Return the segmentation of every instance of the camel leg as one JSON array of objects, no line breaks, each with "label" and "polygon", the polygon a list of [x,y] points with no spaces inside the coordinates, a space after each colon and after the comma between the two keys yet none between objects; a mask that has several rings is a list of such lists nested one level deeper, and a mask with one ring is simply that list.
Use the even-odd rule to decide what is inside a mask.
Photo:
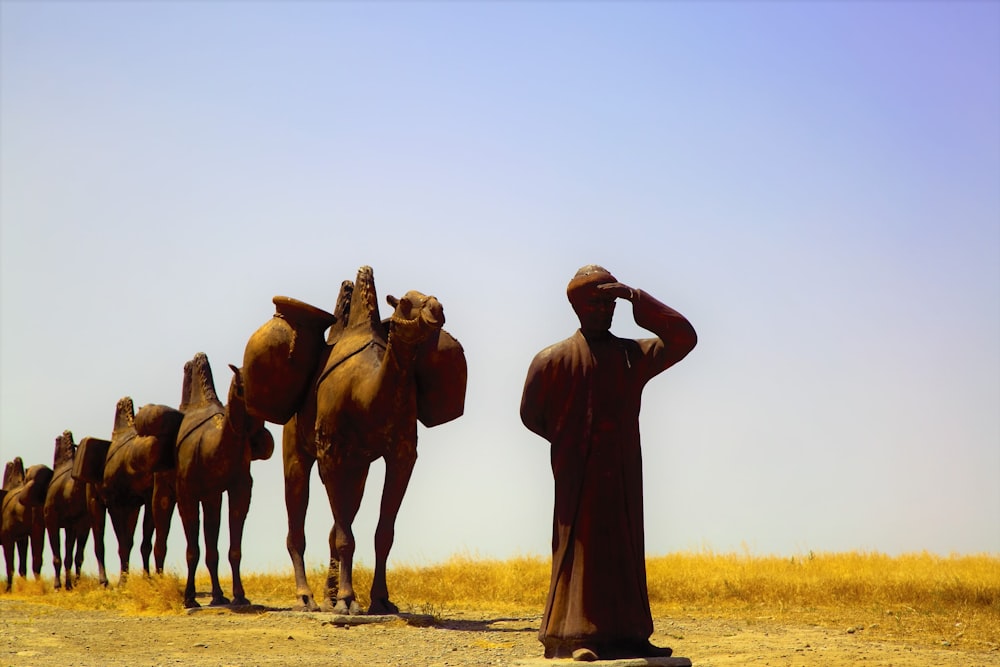
[{"label": "camel leg", "polygon": [[288,521],[288,531],[286,541],[286,546],[292,562],[296,585],[296,593],[306,611],[315,611],[319,609],[307,580],[304,562],[304,554],[306,543],[304,525],[309,499],[309,478],[315,459],[302,450],[298,445],[297,434],[297,416],[284,426],[282,440],[285,502]]},{"label": "camel leg", "polygon": [[[74,550],[79,539],[75,524],[71,522],[64,530],[64,534],[66,542],[64,563],[65,565],[65,587],[67,591],[73,589],[73,582],[72,569],[74,554]],[[55,552],[54,546],[52,551]]]},{"label": "camel leg", "polygon": [[35,580],[40,580],[42,567],[44,559],[45,529],[44,522],[33,519],[31,527],[30,537],[32,561],[32,572]]},{"label": "camel leg", "polygon": [[219,562],[219,553],[218,544],[221,522],[221,514],[222,496],[221,491],[216,497],[203,499],[204,515],[204,524],[206,559],[206,564],[211,581],[212,597],[211,606],[230,605],[230,600],[224,596],[219,580],[218,570]]},{"label": "camel leg", "polygon": [[140,544],[140,552],[144,575],[150,577],[150,558],[153,548],[153,535],[155,528],[152,500],[144,505],[143,513],[142,536]]},{"label": "camel leg", "polygon": [[371,592],[371,603],[368,614],[395,614],[399,612],[398,607],[389,600],[386,578],[387,559],[394,540],[394,525],[416,461],[416,448],[407,448],[395,457],[386,460],[385,480],[380,507],[380,515],[375,534],[375,567]]},{"label": "camel leg", "polygon": [[134,534],[137,523],[140,507],[131,508],[109,507],[108,511],[118,543],[118,553],[120,561],[120,574],[119,585],[123,585],[128,578],[130,562],[130,556],[134,543]]},{"label": "camel leg", "polygon": [[248,474],[245,481],[228,491],[230,545],[228,555],[232,576],[233,597],[232,604],[237,605],[249,605],[241,579],[240,571],[242,555],[242,541],[245,521],[249,510],[252,488],[252,480]]},{"label": "camel leg", "polygon": [[85,557],[85,549],[89,535],[90,529],[90,525],[85,515],[77,525],[76,530],[76,552],[74,561],[75,569],[75,574],[74,581],[78,582],[81,576],[82,565]]},{"label": "camel leg", "polygon": [[337,555],[336,544],[336,530],[335,526],[331,526],[328,538],[329,551],[330,555],[326,583],[326,587],[324,601],[332,601],[338,598],[339,592],[340,578],[339,574],[340,570],[340,561]]},{"label": "camel leg", "polygon": [[187,494],[179,493],[177,507],[180,515],[187,544],[186,554],[187,572],[187,579],[184,596],[184,606],[188,608],[201,607],[195,599],[195,573],[200,556],[199,541],[199,504],[197,500],[191,500]]},{"label": "camel leg", "polygon": [[105,505],[98,498],[90,496],[88,492],[88,510],[90,515],[91,527],[94,537],[94,552],[98,567],[98,578],[101,585],[106,587],[108,583],[105,565],[105,541],[106,519],[107,511]]},{"label": "camel leg", "polygon": [[[73,588],[72,568],[73,560],[73,553],[77,539],[75,527],[72,523],[64,528],[64,536],[66,542],[64,564],[65,564],[65,587],[67,591]],[[53,545],[52,549],[54,554],[57,546]]]},{"label": "camel leg", "polygon": [[18,573],[23,578],[27,578],[28,564],[28,548],[29,538],[27,534],[16,539],[16,545],[19,559],[18,566]]},{"label": "camel leg", "polygon": [[[47,528],[52,556],[52,561],[55,574],[54,583],[55,590],[61,589],[62,563],[61,544],[59,530],[56,520],[54,518],[46,517]],[[67,552],[72,549],[72,544],[67,535]],[[69,553],[67,553],[67,563],[69,561]]]},{"label": "camel leg", "polygon": [[[360,614],[361,610],[356,601],[356,596],[353,586],[353,557],[356,546],[352,525],[360,506],[369,468],[368,463],[341,463],[324,482],[334,518],[334,534],[333,545],[340,562],[339,587],[334,612],[344,614]],[[335,557],[332,551],[331,560]]]},{"label": "camel leg", "polygon": [[174,473],[170,471],[156,474],[154,478],[154,485],[152,506],[155,537],[153,552],[156,574],[163,574],[167,547],[167,542],[176,501]]},{"label": "camel leg", "polygon": [[12,589],[12,585],[14,568],[15,546],[15,541],[6,539],[3,542],[4,555],[6,570],[6,584],[5,591],[9,593]]}]

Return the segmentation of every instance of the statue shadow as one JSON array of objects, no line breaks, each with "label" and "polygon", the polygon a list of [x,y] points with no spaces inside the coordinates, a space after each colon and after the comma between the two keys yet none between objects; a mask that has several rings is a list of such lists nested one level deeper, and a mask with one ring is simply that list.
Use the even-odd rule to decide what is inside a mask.
[{"label": "statue shadow", "polygon": [[488,619],[438,619],[434,626],[439,628],[449,630],[472,632],[490,632],[505,633],[538,632],[540,619],[536,618],[512,617],[500,617]]},{"label": "statue shadow", "polygon": [[261,615],[266,613],[287,611],[287,609],[283,608],[257,604],[250,604],[248,605],[226,605],[204,606],[189,608],[185,610],[187,614],[199,614],[215,612],[218,613],[225,612],[239,614]]}]

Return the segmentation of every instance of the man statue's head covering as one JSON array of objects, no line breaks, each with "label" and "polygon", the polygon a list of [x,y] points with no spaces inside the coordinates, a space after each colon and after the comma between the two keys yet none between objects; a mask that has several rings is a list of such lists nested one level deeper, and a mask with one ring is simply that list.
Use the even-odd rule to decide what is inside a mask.
[{"label": "man statue's head covering", "polygon": [[598,265],[591,264],[583,267],[578,270],[567,286],[567,294],[569,301],[573,303],[592,295],[598,285],[619,282],[612,274],[604,268]]}]

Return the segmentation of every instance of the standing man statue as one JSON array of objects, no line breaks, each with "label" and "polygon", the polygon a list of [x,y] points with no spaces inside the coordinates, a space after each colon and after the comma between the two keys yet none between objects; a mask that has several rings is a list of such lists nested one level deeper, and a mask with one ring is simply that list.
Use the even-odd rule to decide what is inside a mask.
[{"label": "standing man statue", "polygon": [[[551,462],[555,483],[552,572],[549,591],[539,633],[547,658],[571,658],[582,661],[671,656],[671,649],[656,647],[649,642],[653,627],[646,586],[639,417],[641,393],[646,382],[685,357],[696,346],[697,336],[687,318],[644,292],[621,283],[604,268],[591,264],[580,269],[567,286],[567,295],[581,325],[574,335],[539,352],[530,365],[519,410],[525,426],[551,443]],[[637,340],[619,338],[609,332],[617,298],[630,301],[635,322],[656,337]]]}]

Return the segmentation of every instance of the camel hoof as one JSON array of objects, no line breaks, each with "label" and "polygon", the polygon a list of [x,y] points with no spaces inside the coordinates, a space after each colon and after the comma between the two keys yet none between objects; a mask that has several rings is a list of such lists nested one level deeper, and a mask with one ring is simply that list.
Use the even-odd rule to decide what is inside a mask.
[{"label": "camel hoof", "polygon": [[311,612],[320,611],[320,607],[315,601],[311,595],[301,595],[300,597],[301,605],[296,608],[297,611],[307,611]]},{"label": "camel hoof", "polygon": [[231,605],[234,606],[248,606],[252,603],[245,597],[241,596],[242,597],[236,597],[232,600]]},{"label": "camel hoof", "polygon": [[379,599],[377,600],[373,600],[367,612],[370,615],[394,615],[399,613],[399,607],[387,599]]},{"label": "camel hoof", "polygon": [[303,603],[298,608],[299,611],[319,611],[320,609],[319,605],[317,604],[312,595],[300,595],[299,600]]},{"label": "camel hoof", "polygon": [[349,601],[341,599],[339,600],[334,608],[334,613],[342,615],[359,615],[363,613],[363,611],[354,598]]},{"label": "camel hoof", "polygon": [[578,661],[593,662],[599,660],[598,654],[589,648],[580,648],[572,651],[572,661]]},{"label": "camel hoof", "polygon": [[210,606],[229,606],[231,603],[229,599],[224,596],[220,595],[218,596],[213,596]]},{"label": "camel hoof", "polygon": [[189,609],[199,608],[202,606],[193,598],[185,599],[184,604],[184,608]]}]

